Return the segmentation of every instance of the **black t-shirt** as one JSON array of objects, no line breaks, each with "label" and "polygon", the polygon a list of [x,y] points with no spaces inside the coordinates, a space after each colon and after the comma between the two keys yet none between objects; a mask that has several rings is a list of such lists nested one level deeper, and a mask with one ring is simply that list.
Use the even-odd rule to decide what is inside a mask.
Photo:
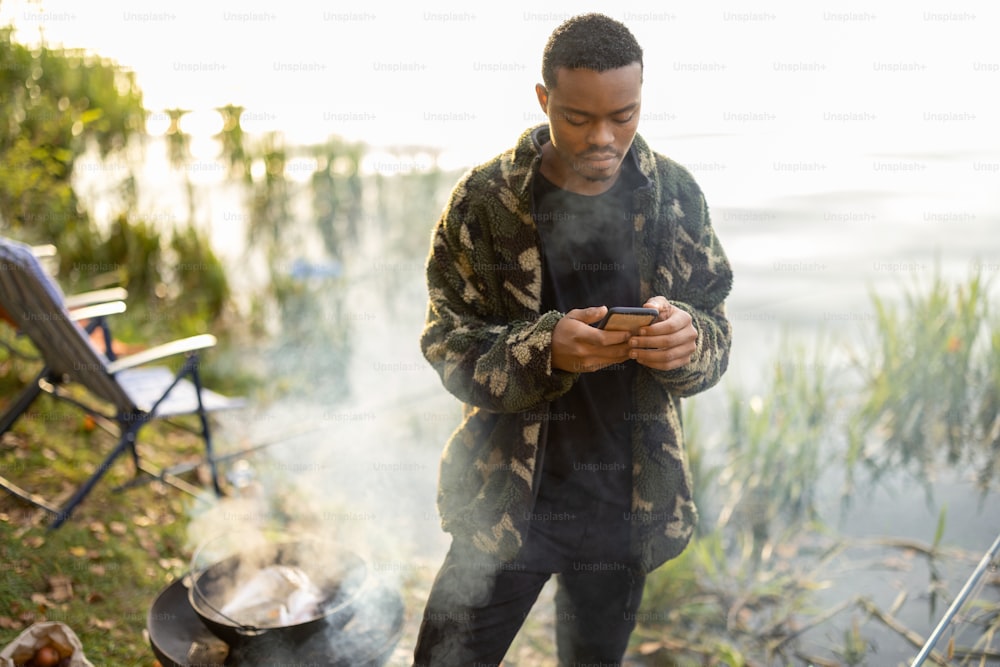
[{"label": "black t-shirt", "polygon": [[[632,491],[630,421],[627,416],[634,411],[632,397],[635,362],[630,360],[594,372],[582,373],[570,391],[553,401],[551,407],[536,512],[568,512],[584,516],[603,515],[609,506],[629,511]],[[638,271],[635,258],[632,207],[632,195],[638,175],[627,168],[607,192],[592,197],[562,190],[539,173],[534,180],[534,212],[541,239],[543,262],[542,310],[556,309],[562,311],[593,306],[639,306]]]}]

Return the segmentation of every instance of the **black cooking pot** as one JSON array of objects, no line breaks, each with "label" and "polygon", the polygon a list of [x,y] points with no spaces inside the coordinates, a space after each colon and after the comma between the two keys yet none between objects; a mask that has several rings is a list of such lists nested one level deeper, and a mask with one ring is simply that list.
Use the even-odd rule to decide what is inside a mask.
[{"label": "black cooking pot", "polygon": [[[336,631],[348,623],[355,613],[355,606],[365,586],[368,573],[365,561],[352,552],[341,550],[323,542],[293,541],[260,547],[249,553],[238,553],[191,572],[188,584],[188,594],[191,607],[209,630],[232,647],[240,647],[267,639],[266,643],[279,642],[302,642],[321,630]],[[321,601],[315,614],[303,621],[285,625],[248,625],[228,616],[222,612],[234,591],[262,569],[276,565],[295,567],[303,571],[321,592]]]}]

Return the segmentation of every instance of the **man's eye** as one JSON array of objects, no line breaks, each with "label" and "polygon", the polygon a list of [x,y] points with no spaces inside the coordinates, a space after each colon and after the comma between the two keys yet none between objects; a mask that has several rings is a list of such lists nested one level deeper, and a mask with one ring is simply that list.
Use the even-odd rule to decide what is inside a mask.
[{"label": "man's eye", "polygon": [[635,114],[629,114],[628,116],[623,118],[621,117],[615,118],[615,122],[622,124],[626,124],[630,122],[633,118]]},{"label": "man's eye", "polygon": [[564,115],[564,120],[569,124],[575,126],[581,126],[586,122],[581,118],[576,116],[568,115]]}]

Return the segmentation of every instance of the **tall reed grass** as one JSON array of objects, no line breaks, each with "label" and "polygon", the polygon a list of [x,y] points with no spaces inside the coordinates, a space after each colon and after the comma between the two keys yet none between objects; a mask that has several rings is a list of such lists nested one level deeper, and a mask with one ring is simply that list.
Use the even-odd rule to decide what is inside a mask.
[{"label": "tall reed grass", "polygon": [[[989,308],[990,283],[975,271],[964,283],[952,286],[936,274],[928,286],[912,286],[895,302],[871,292],[874,315],[872,330],[863,332],[861,345],[838,341],[782,341],[762,390],[751,394],[739,388],[728,388],[725,420],[712,420],[714,430],[699,420],[694,398],[685,407],[685,425],[698,503],[703,509],[703,525],[687,550],[648,577],[636,640],[656,665],[717,664],[865,664],[877,647],[856,617],[825,632],[827,637],[841,637],[824,647],[803,646],[799,638],[808,629],[830,623],[835,615],[850,608],[901,633],[893,614],[910,593],[904,590],[890,610],[879,609],[862,591],[846,591],[838,608],[828,610],[815,602],[815,591],[828,585],[827,568],[842,559],[851,542],[836,532],[828,504],[818,503],[817,490],[843,476],[844,498],[903,474],[930,490],[945,468],[969,479],[969,492],[983,497],[996,490],[1000,461],[1000,323]],[[942,509],[931,544],[887,537],[875,545],[888,561],[901,550],[926,555],[931,603],[945,588],[940,570],[946,514]],[[997,654],[994,619],[987,637],[962,654],[980,657]],[[848,373],[833,377],[831,346],[848,349]],[[976,618],[1000,618],[1000,604],[980,598],[976,605]],[[716,452],[701,451],[708,443],[720,443]]]}]

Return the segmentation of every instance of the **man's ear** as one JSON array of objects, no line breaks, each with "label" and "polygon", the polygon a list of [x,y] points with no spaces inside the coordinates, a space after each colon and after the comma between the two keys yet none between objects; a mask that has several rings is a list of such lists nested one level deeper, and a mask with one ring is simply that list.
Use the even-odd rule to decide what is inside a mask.
[{"label": "man's ear", "polygon": [[547,107],[548,105],[548,92],[541,82],[535,85],[536,94],[540,106],[543,112],[548,115]]}]

